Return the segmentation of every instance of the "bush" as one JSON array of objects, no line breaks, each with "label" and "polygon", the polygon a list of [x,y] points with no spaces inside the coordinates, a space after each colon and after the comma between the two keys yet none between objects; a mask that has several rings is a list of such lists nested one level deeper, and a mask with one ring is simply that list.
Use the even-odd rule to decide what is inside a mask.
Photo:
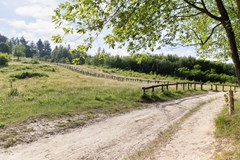
[{"label": "bush", "polygon": [[10,59],[9,55],[1,53],[0,54],[0,66],[5,66],[9,64],[7,63],[11,60]]},{"label": "bush", "polygon": [[9,76],[12,78],[21,79],[36,77],[47,77],[49,76],[43,73],[31,72],[20,72],[22,73],[18,73],[14,75]]}]

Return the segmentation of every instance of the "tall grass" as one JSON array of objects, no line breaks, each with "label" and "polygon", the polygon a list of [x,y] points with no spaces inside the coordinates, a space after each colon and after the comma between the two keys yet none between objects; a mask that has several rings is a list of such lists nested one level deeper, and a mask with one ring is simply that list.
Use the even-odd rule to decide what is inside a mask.
[{"label": "tall grass", "polygon": [[233,115],[229,116],[228,113],[228,108],[226,107],[218,116],[215,120],[216,129],[215,133],[216,137],[224,143],[222,144],[223,146],[218,149],[218,153],[219,152],[216,157],[217,160],[239,160],[240,158],[240,95],[237,95],[235,98],[235,112]]}]

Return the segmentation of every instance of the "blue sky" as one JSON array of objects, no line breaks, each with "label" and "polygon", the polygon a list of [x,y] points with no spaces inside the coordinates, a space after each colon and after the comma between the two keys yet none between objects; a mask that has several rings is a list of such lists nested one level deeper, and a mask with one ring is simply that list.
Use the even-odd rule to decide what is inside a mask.
[{"label": "blue sky", "polygon": [[[63,31],[55,29],[51,22],[51,17],[53,14],[53,10],[57,7],[59,3],[65,0],[0,0],[0,33],[8,37],[8,38],[24,36],[27,40],[32,40],[36,42],[40,37],[43,40],[51,40],[51,36],[61,33]],[[159,51],[155,51],[154,53],[175,54],[182,56],[197,56],[193,48],[188,48],[184,47],[176,48],[166,47]],[[108,52],[114,55],[119,54],[124,55],[128,55],[126,49],[109,49],[104,43],[104,42],[100,35],[99,37],[94,43],[93,47],[90,51],[91,55],[92,54],[96,53],[98,47],[104,48]],[[81,40],[75,41],[76,38],[72,37],[73,38],[69,37],[64,44],[69,44],[73,47],[81,43]],[[55,44],[51,42],[51,43],[54,48]]]}]

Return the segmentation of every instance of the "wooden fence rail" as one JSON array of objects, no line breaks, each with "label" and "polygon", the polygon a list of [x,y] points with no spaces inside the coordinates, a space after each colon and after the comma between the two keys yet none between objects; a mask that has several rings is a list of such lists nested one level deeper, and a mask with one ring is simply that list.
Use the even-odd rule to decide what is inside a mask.
[{"label": "wooden fence rail", "polygon": [[66,68],[75,72],[90,76],[94,76],[95,77],[111,79],[121,81],[139,82],[142,83],[153,83],[158,85],[154,85],[147,87],[142,87],[143,92],[145,95],[146,91],[147,90],[152,89],[152,93],[154,93],[155,89],[156,88],[160,87],[162,92],[165,90],[169,90],[169,86],[175,86],[176,90],[178,90],[181,86],[183,90],[187,90],[192,89],[196,90],[199,85],[202,91],[204,88],[204,86],[210,86],[210,90],[217,91],[219,91],[220,87],[222,88],[222,91],[226,91],[226,86],[227,88],[228,86],[231,91],[233,87],[234,91],[236,91],[237,85],[233,85],[213,84],[207,84],[199,82],[171,82],[164,80],[154,80],[138,78],[128,77],[121,76],[110,74],[98,72],[94,72],[87,70],[82,69],[78,67],[72,65],[60,63],[53,63],[53,64]]},{"label": "wooden fence rail", "polygon": [[165,84],[169,83],[169,81],[163,80],[154,80],[138,78],[128,77],[116,75],[105,73],[97,72],[93,72],[88,70],[82,69],[78,67],[72,65],[59,63],[53,63],[53,64],[66,68],[75,72],[90,76],[94,76],[95,77],[111,79],[121,81],[126,81],[133,82],[146,83]]},{"label": "wooden fence rail", "polygon": [[[175,86],[176,90],[179,90],[179,86],[181,86],[183,90],[187,90],[192,89],[196,90],[197,89],[197,85],[199,85],[201,90],[204,90],[204,86],[209,86],[211,87],[210,90],[217,91],[219,91],[220,86],[221,87],[223,92],[226,91],[226,87],[229,87],[230,90],[234,89],[235,92],[237,90],[235,89],[239,86],[234,85],[230,85],[216,84],[207,84],[199,82],[178,82],[174,83],[168,83],[156,85],[154,85],[146,87],[142,87],[143,93],[144,94],[146,94],[146,90],[152,89],[150,90],[152,90],[152,94],[154,94],[155,88],[161,88],[162,93],[165,90],[169,90],[169,86]],[[212,87],[214,86],[215,88]]]}]

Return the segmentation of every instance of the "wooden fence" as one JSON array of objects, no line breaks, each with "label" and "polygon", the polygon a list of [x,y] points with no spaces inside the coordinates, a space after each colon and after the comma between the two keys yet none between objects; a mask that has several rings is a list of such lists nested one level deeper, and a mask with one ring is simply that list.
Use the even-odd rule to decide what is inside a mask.
[{"label": "wooden fence", "polygon": [[163,80],[154,80],[138,78],[128,77],[122,76],[111,74],[99,72],[95,72],[83,69],[80,68],[72,65],[59,63],[52,63],[54,64],[68,69],[78,73],[84,74],[84,75],[96,77],[103,78],[111,79],[121,81],[137,82],[142,83],[146,83],[163,84],[161,83],[165,84],[169,83],[169,81]]},{"label": "wooden fence", "polygon": [[145,79],[139,78],[127,77],[116,75],[99,72],[93,72],[88,70],[82,69],[78,67],[72,65],[60,63],[53,63],[53,64],[66,68],[75,72],[90,76],[94,76],[95,77],[111,79],[121,81],[137,82],[144,83],[153,83],[158,85],[154,85],[146,87],[142,87],[143,93],[145,94],[147,89],[148,90],[151,89],[153,94],[155,90],[155,89],[160,87],[162,92],[165,90],[169,90],[170,85],[171,86],[175,86],[175,89],[178,90],[181,86],[183,90],[187,90],[192,89],[196,90],[198,85],[199,87],[200,85],[200,89],[203,90],[205,85],[210,87],[210,90],[217,91],[220,89],[223,91],[227,91],[225,90],[227,87],[231,90],[234,89],[235,92],[237,87],[237,85],[233,85],[213,84],[207,84],[199,82],[171,82],[164,80],[155,80]]},{"label": "wooden fence", "polygon": [[202,90],[204,90],[204,86],[208,86],[208,89],[210,86],[210,90],[217,91],[219,91],[219,89],[224,92],[227,87],[228,87],[231,91],[233,87],[234,91],[235,91],[238,86],[234,85],[230,85],[216,84],[208,84],[197,82],[178,82],[174,83],[168,83],[156,85],[149,86],[147,87],[142,87],[143,93],[144,94],[146,94],[146,90],[152,89],[152,94],[154,94],[155,90],[155,88],[161,88],[162,93],[165,90],[169,90],[169,86],[175,86],[176,90],[180,90],[179,89],[181,86],[183,90],[187,90],[192,89],[196,90],[197,89],[197,85],[201,87],[199,88]]}]

